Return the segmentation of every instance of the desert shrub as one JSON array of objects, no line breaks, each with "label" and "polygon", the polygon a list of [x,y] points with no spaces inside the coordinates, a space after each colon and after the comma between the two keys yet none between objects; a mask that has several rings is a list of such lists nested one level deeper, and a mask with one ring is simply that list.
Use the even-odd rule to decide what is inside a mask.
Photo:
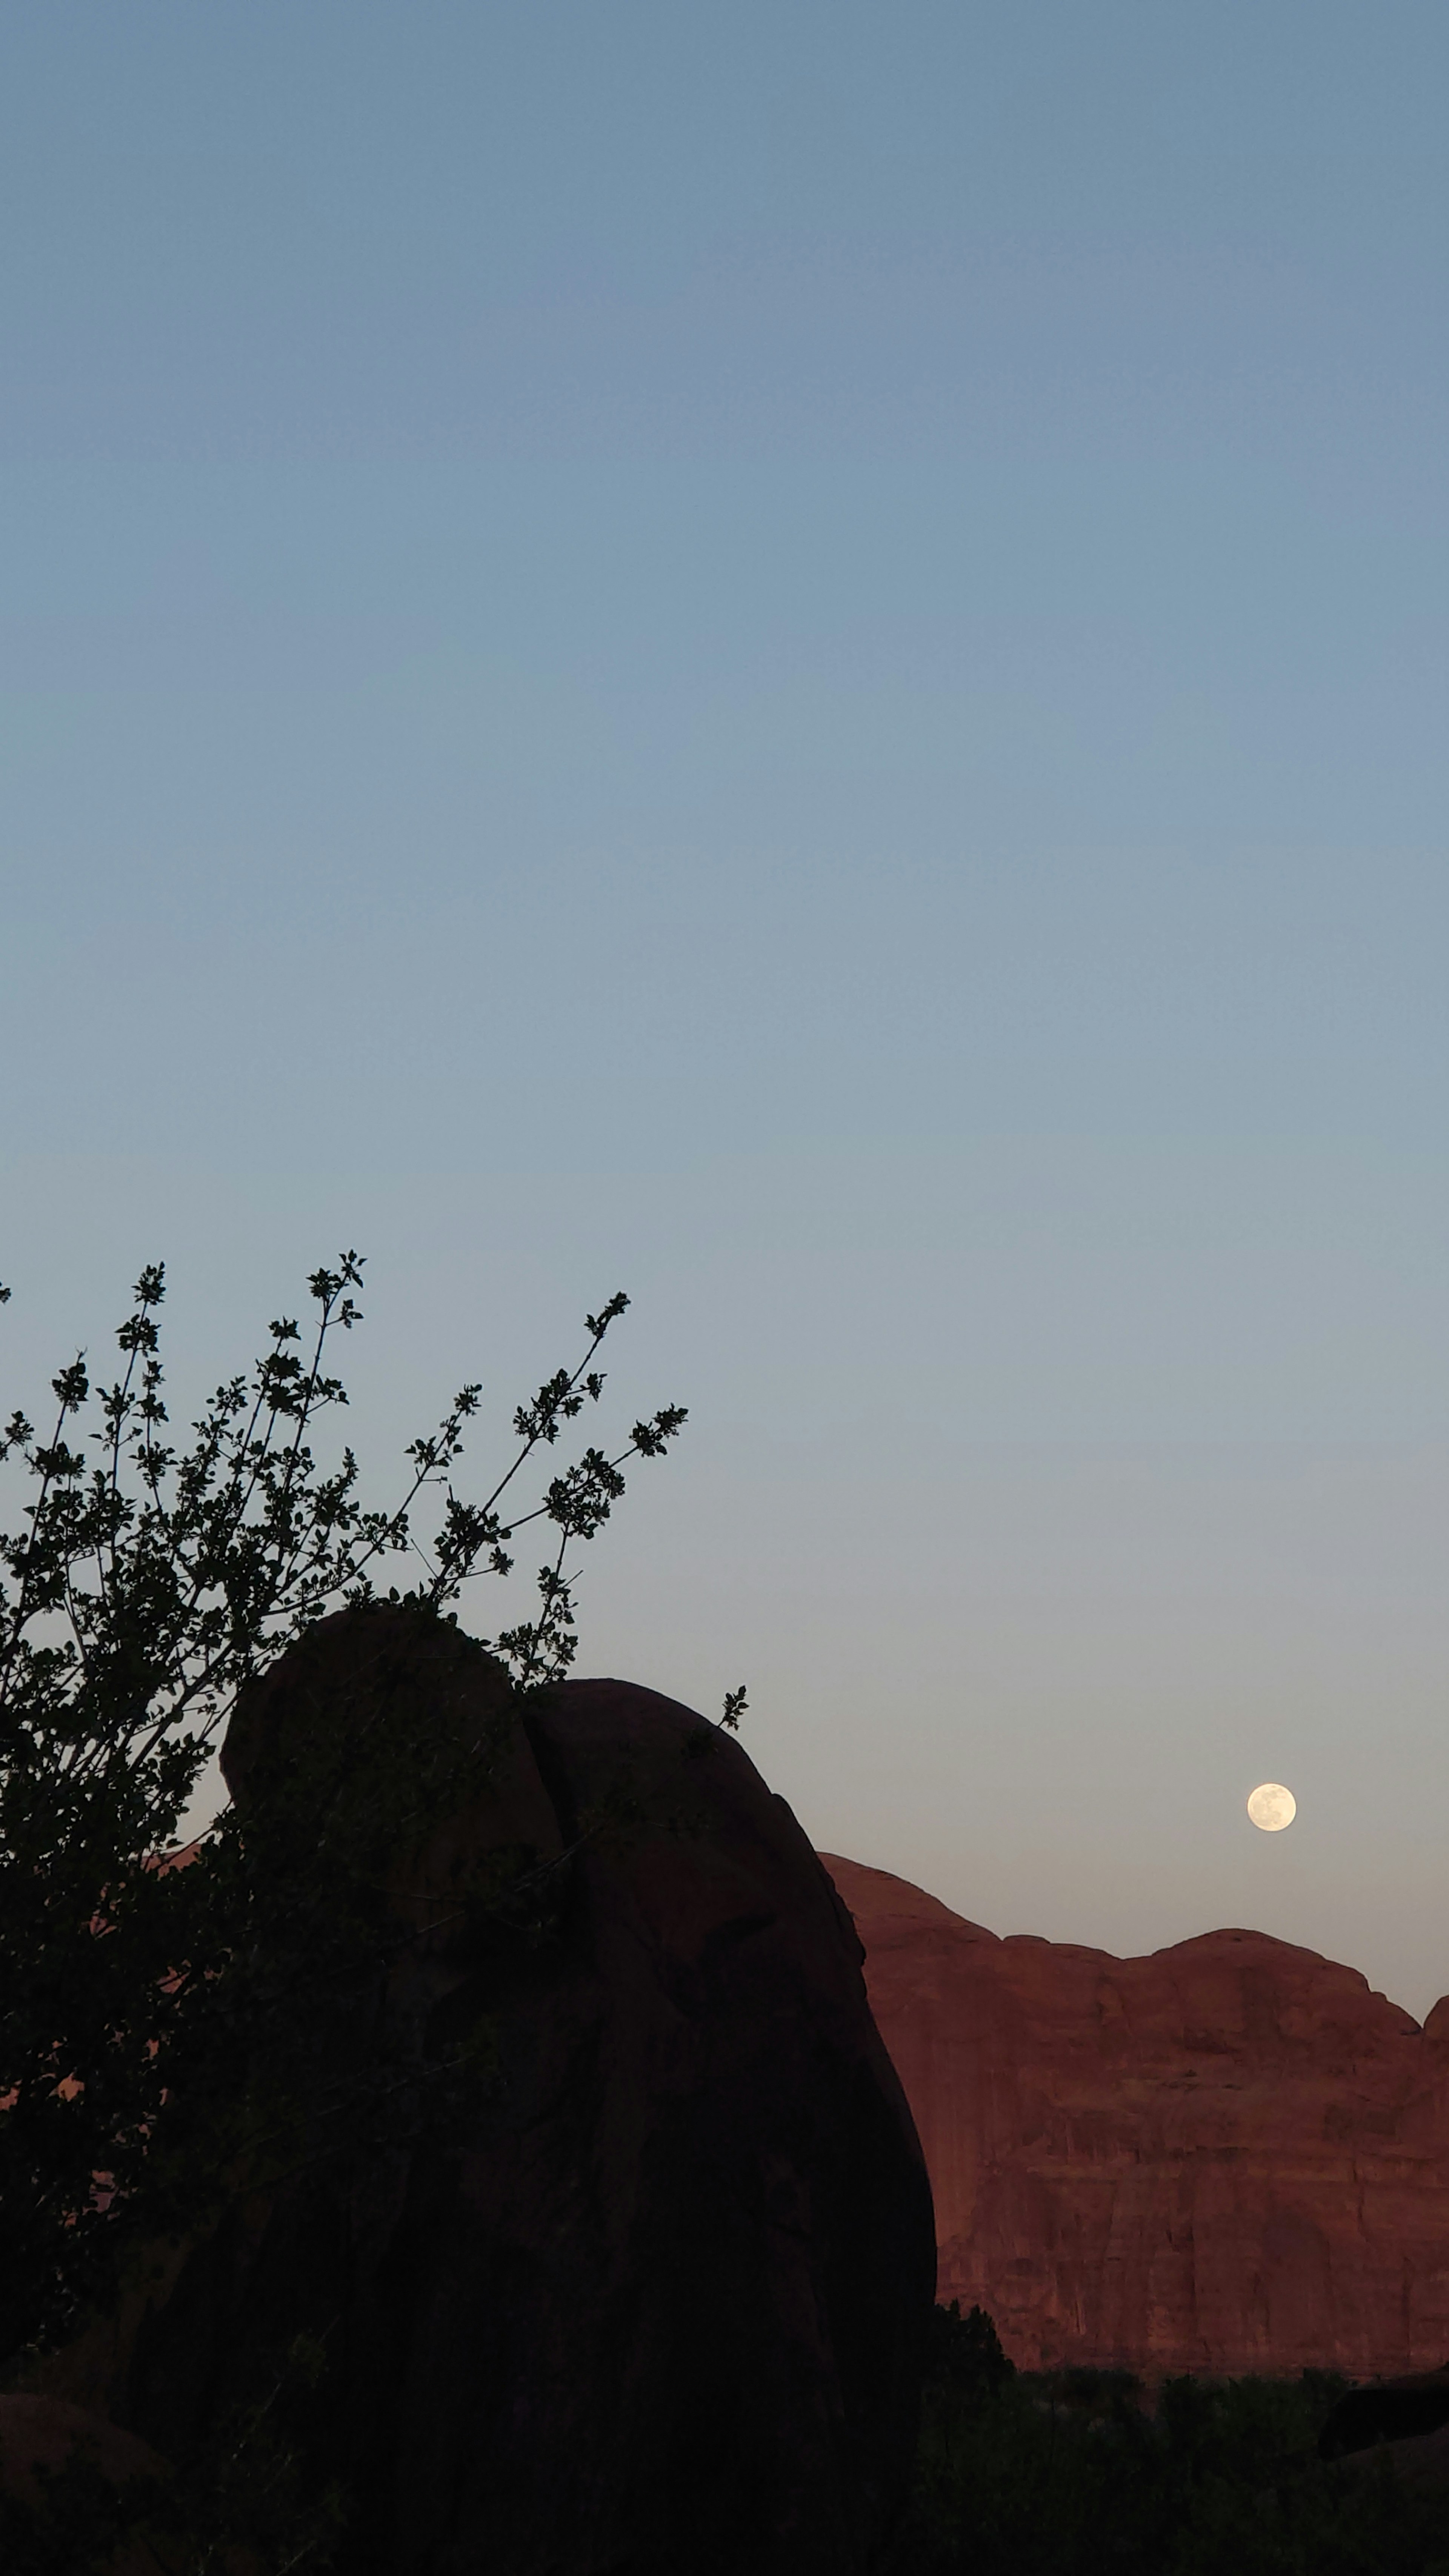
[{"label": "desert shrub", "polygon": [[[183,1437],[169,1423],[161,1351],[162,1267],[144,1270],[118,1334],[118,1374],[97,1384],[82,1353],[55,1376],[49,1432],[16,1410],[0,1439],[0,1455],[27,1498],[17,1526],[0,1540],[0,2361],[64,2334],[84,2304],[112,2291],[126,2242],[184,2215],[185,2194],[217,2167],[221,2145],[196,2125],[219,2044],[245,2021],[260,1886],[229,1812],[209,1827],[185,1867],[160,1866],[239,1693],[328,1611],[377,1599],[391,1572],[412,1572],[407,1596],[422,1619],[445,1618],[478,1574],[509,1575],[516,1532],[537,1522],[549,1535],[534,1611],[487,1640],[523,1692],[563,1676],[574,1654],[573,1550],[596,1537],[623,1492],[626,1463],[662,1453],[686,1419],[677,1405],[643,1418],[611,1453],[573,1430],[605,1394],[599,1347],[629,1303],[621,1293],[585,1321],[586,1349],[514,1413],[511,1451],[479,1500],[459,1491],[454,1478],[482,1388],[464,1386],[435,1428],[410,1445],[400,1497],[389,1507],[367,1503],[350,1446],[323,1464],[313,1448],[318,1424],[348,1401],[332,1365],[337,1339],[360,1323],[361,1259],[351,1251],[311,1277],[312,1324],[278,1318],[254,1367],[223,1380]],[[303,1821],[337,1888],[368,1855],[341,1848],[340,1806],[324,1802]],[[445,1766],[415,1760],[409,1778],[415,1832],[458,1788]]]},{"label": "desert shrub", "polygon": [[972,2359],[999,2350],[990,2320],[975,2311],[937,2326],[909,2523],[891,2563],[891,2576],[1438,2576],[1449,2564],[1449,2500],[1408,2491],[1382,2457],[1328,2464],[1317,2456],[1318,2431],[1344,2383],[1323,2372],[1292,2379],[1169,2379],[1151,2396],[1130,2374],[1099,2371],[1022,2372]]}]

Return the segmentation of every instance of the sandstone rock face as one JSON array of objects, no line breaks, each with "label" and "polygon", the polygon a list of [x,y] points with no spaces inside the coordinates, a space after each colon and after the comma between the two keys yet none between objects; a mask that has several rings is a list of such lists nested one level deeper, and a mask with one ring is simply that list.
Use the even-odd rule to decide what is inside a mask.
[{"label": "sandstone rock face", "polygon": [[1449,2359],[1449,1999],[1437,2005],[1423,2029],[1349,1969],[1260,1934],[1226,1929],[1132,1960],[1022,1936],[1002,1940],[889,1874],[825,1855],[865,1943],[870,2002],[915,2114],[936,2198],[941,2298],[986,2307],[1019,2365],[1110,2365],[1145,2372],[1290,2372],[1316,2365],[1359,2377],[1437,2368]]},{"label": "sandstone rock face", "polygon": [[[307,2492],[334,2475],[347,2497],[342,2576],[811,2576],[864,2576],[889,2532],[909,2476],[921,2341],[935,2274],[929,2186],[905,2100],[867,2008],[857,1935],[795,1820],[734,1742],[669,1700],[619,1682],[573,1683],[518,1713],[499,1668],[464,1636],[403,1606],[341,1614],[292,1651],[239,1714],[226,1758],[243,1812],[329,1731],[364,1770],[390,1728],[407,1744],[491,1742],[486,1784],[413,1850],[403,1837],[375,1895],[386,1939],[381,1964],[315,1995],[282,2053],[283,2072],[305,2068],[318,2108],[289,2170],[254,2169],[124,2335],[105,2394],[116,2418],[180,2461],[283,2391],[267,2422],[295,2423]],[[398,2099],[378,2102],[354,2081],[377,2062],[398,2068]],[[495,1901],[524,1872],[527,1903]]]}]

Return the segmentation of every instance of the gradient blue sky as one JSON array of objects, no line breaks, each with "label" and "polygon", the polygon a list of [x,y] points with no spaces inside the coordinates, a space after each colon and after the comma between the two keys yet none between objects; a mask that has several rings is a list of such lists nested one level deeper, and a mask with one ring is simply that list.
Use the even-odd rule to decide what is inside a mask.
[{"label": "gradient blue sky", "polygon": [[[353,1241],[373,1256],[368,1331],[351,1353],[356,1436],[386,1452],[463,1376],[486,1375],[500,1419],[616,1283],[637,1300],[617,1355],[622,1406],[686,1399],[692,1430],[595,1551],[585,1595],[584,1668],[620,1670],[711,1707],[744,1675],[750,1748],[820,1841],[917,1878],[983,1922],[1133,1949],[1240,1920],[1345,1956],[1418,2012],[1449,1983],[1445,1105],[1449,20],[1440,4],[732,0],[723,6],[59,0],[0,21],[0,644],[5,776],[1,975],[6,1405],[116,1317],[142,1260],[170,1260],[179,1386],[220,1375],[314,1261]],[[1290,1835],[1254,1836],[1241,1801],[1266,1776],[1300,1797]]]}]

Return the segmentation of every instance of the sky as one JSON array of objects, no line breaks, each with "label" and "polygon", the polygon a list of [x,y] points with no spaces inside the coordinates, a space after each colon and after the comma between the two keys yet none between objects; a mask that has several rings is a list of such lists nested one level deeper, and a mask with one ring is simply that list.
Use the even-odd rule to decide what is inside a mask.
[{"label": "sky", "polygon": [[[512,1413],[616,1286],[635,1301],[611,1348],[618,1422],[668,1399],[691,1407],[679,1451],[641,1471],[584,1570],[580,1670],[620,1672],[709,1710],[745,1681],[747,1748],[820,1845],[915,1879],[977,1922],[1132,1952],[1236,1922],[1342,1957],[1418,2015],[1449,1985],[1446,1227],[1449,16],[1426,0],[1221,0],[732,0],[729,8],[579,0],[58,0],[0,13],[0,1278],[0,1402],[30,1401],[78,1344],[100,1355],[142,1262],[164,1257],[176,1409],[244,1361],[313,1266],[349,1244],[370,1256],[348,1424],[380,1496],[401,1446],[466,1378],[486,1381],[480,1476]],[[1243,1800],[1265,1778],[1299,1798],[1290,1832],[1256,1835]],[[484,1634],[523,1606],[480,1590],[464,1620]]]}]

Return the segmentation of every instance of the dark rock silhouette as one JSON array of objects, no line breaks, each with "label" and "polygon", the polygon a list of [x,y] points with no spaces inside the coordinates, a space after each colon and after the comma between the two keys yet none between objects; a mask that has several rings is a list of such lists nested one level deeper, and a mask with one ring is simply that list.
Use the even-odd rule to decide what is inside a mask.
[{"label": "dark rock silhouette", "polygon": [[1220,1931],[1133,1959],[1026,1937],[1002,1940],[887,1872],[824,1856],[865,1942],[870,2002],[915,2114],[936,2198],[941,2298],[990,2311],[1009,2356],[1022,2366],[1093,2365],[1156,2374],[1340,2371],[1351,2377],[1435,2369],[1449,2358],[1449,2000],[1421,2028],[1350,1969],[1252,1931]]},{"label": "dark rock silhouette", "polygon": [[1449,2366],[1441,2370],[1381,2378],[1348,2390],[1331,2410],[1322,2427],[1318,2447],[1322,2458],[1371,2475],[1385,2462],[1407,2488],[1442,2496],[1449,2488]]},{"label": "dark rock silhouette", "polygon": [[[182,2465],[262,2408],[294,2448],[307,2503],[335,2476],[345,2496],[344,2576],[804,2576],[851,2576],[870,2567],[899,2510],[910,2469],[921,2346],[935,2272],[929,2188],[908,2108],[867,2009],[854,1928],[797,1824],[735,1742],[667,1698],[617,1681],[579,1682],[520,1705],[499,1666],[449,1624],[401,1605],[346,1612],[313,1630],[236,1712],[224,1759],[249,1837],[304,1890],[310,1836],[324,1887],[329,1818],[388,1789],[399,1823],[375,1888],[372,1949],[340,1948],[265,2045],[263,2078],[306,2109],[288,2171],[244,2164],[218,2216],[121,2320],[75,2356],[71,2385]],[[406,1780],[441,1748],[474,1766],[468,1800],[408,1843]]]},{"label": "dark rock silhouette", "polygon": [[1449,2425],[1449,2369],[1409,2374],[1389,2379],[1379,2379],[1344,2393],[1326,2418],[1319,2439],[1319,2455],[1330,2460],[1372,2448],[1378,2443],[1420,2439]]},{"label": "dark rock silhouette", "polygon": [[1338,2455],[1344,2468],[1374,2475],[1381,2464],[1388,2465],[1395,2479],[1410,2489],[1441,2496],[1449,2491],[1449,2424],[1420,2435],[1392,2437],[1374,2445]]},{"label": "dark rock silhouette", "polygon": [[[125,2525],[128,2502],[144,2503],[164,2493],[165,2465],[147,2445],[92,2412],[46,2394],[0,2394],[0,2564],[60,2566],[67,2563],[67,2543],[79,2541],[78,2515],[86,2528],[85,2540],[98,2542],[107,2576],[162,2576],[161,2563],[140,2533],[119,2528],[114,2545],[109,2545],[109,2525]],[[78,2471],[85,2484],[65,2489]]]}]

